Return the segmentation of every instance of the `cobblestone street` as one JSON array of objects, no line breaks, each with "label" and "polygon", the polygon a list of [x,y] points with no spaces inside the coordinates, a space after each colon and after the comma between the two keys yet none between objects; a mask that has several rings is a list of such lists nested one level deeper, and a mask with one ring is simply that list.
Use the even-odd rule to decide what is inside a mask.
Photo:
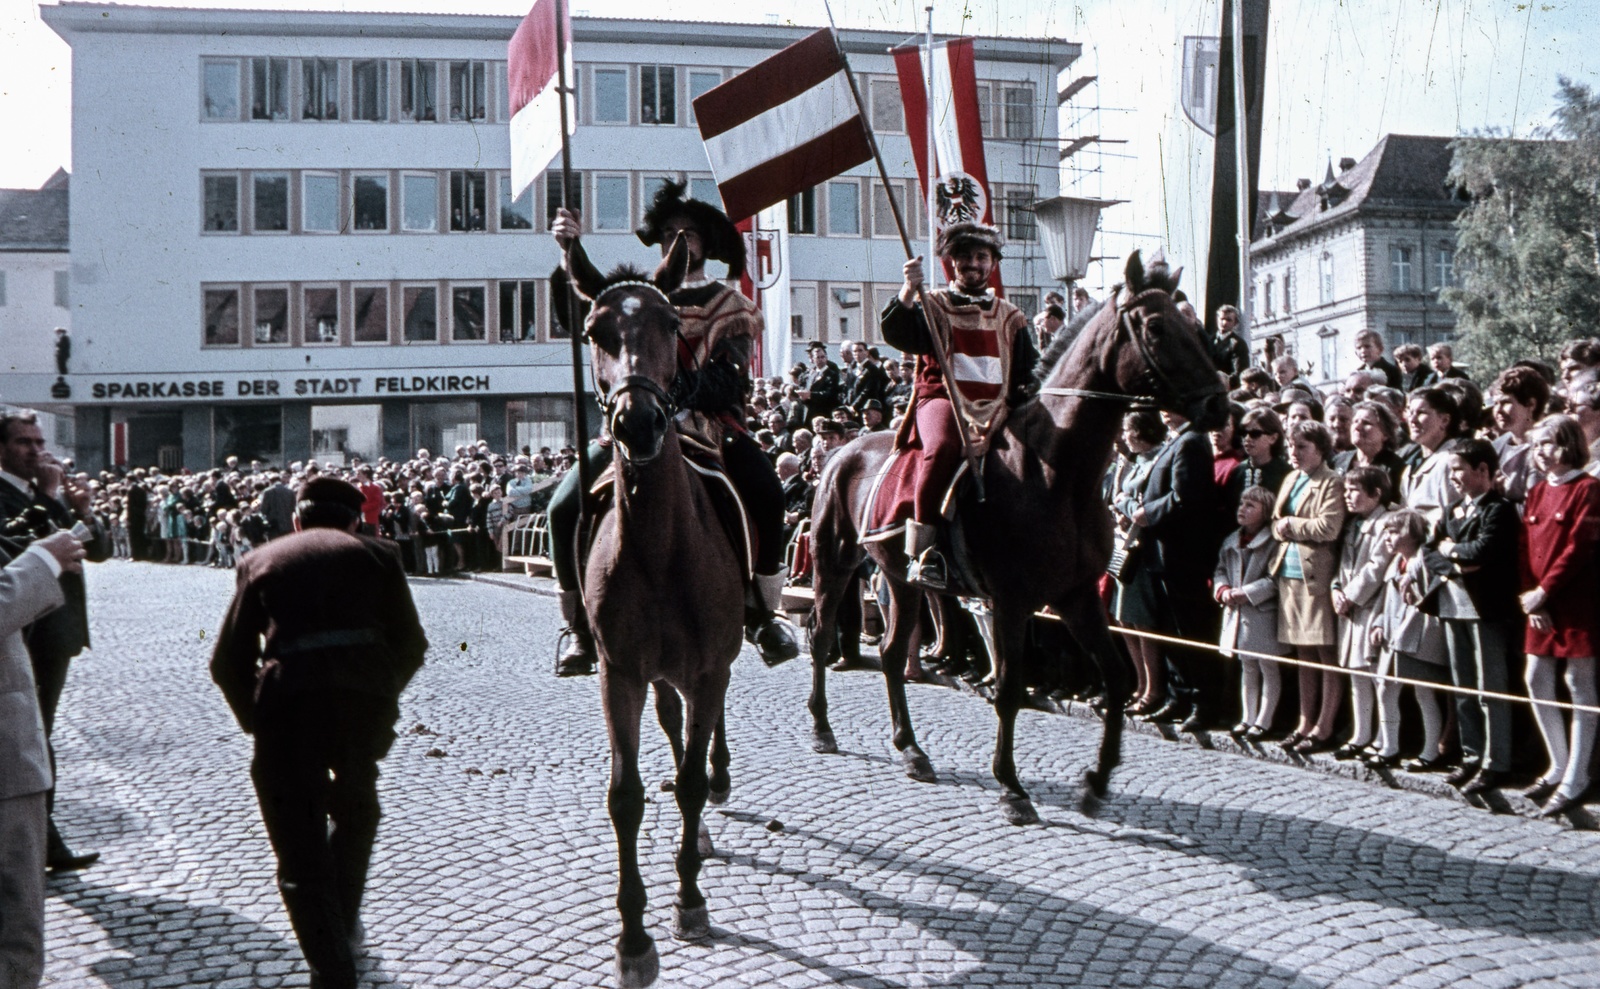
[{"label": "cobblestone street", "polygon": [[[1600,986],[1600,836],[1365,783],[1130,734],[1108,798],[1092,818],[1079,813],[1075,781],[1089,764],[1099,729],[1093,722],[1025,711],[1019,719],[1017,764],[1046,823],[1022,829],[1004,824],[988,767],[995,721],[980,698],[936,687],[909,687],[918,732],[941,777],[937,786],[910,782],[891,755],[882,679],[872,671],[833,675],[829,699],[841,755],[810,752],[806,661],[767,670],[748,651],[736,665],[727,708],[734,786],[730,802],[707,813],[717,852],[701,876],[716,936],[706,943],[678,943],[670,935],[677,806],[655,784],[670,775],[666,739],[647,724],[642,762],[651,793],[640,844],[664,986],[894,987],[1041,986]],[[604,805],[609,760],[595,679],[555,680],[548,671],[558,619],[554,599],[481,583],[436,579],[412,584],[433,648],[403,701],[400,733],[379,782],[385,809],[365,912],[371,985],[432,987],[613,985],[615,847]],[[305,987],[308,978],[273,882],[273,864],[247,775],[250,748],[206,674],[211,641],[232,589],[232,572],[114,562],[90,568],[94,650],[74,662],[56,734],[61,778],[57,818],[71,843],[102,852],[100,864],[49,883],[47,985],[66,987]]]}]

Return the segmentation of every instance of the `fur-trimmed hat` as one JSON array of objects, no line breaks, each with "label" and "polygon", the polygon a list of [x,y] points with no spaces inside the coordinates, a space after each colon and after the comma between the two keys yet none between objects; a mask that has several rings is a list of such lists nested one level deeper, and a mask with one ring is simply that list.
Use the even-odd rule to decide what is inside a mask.
[{"label": "fur-trimmed hat", "polygon": [[952,257],[961,247],[978,246],[988,248],[997,262],[1003,258],[1003,240],[998,230],[994,227],[980,223],[962,222],[949,225],[940,233],[937,244],[937,250],[940,257]]},{"label": "fur-trimmed hat", "polygon": [[636,233],[642,243],[653,248],[664,241],[664,227],[668,220],[680,215],[686,217],[699,232],[705,259],[725,262],[729,268],[728,278],[731,282],[743,276],[746,265],[746,251],[743,236],[723,212],[711,204],[683,196],[688,183],[666,181],[657,192]]}]

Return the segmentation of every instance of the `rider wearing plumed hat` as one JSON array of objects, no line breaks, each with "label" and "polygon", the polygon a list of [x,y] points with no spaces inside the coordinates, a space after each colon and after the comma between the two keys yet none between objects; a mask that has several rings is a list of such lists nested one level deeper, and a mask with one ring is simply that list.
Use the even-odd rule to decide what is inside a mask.
[{"label": "rider wearing plumed hat", "polygon": [[[683,408],[718,420],[724,433],[720,451],[726,473],[739,492],[755,524],[757,542],[752,591],[746,613],[747,635],[770,666],[799,654],[795,629],[779,617],[786,570],[782,565],[784,496],[775,468],[746,429],[743,405],[753,344],[764,332],[763,315],[751,300],[725,282],[705,277],[704,262],[720,261],[728,265],[728,282],[736,282],[745,272],[746,254],[743,236],[723,212],[711,204],[685,196],[686,183],[667,180],[657,192],[636,233],[642,243],[668,252],[681,233],[689,249],[689,271],[683,284],[669,296],[680,316],[679,381],[674,389]],[[595,652],[582,612],[574,535],[578,503],[577,471],[572,471],[560,484],[550,503],[551,551],[570,642],[557,661],[558,675],[578,675],[595,671]],[[559,244],[576,256],[582,253],[577,216],[562,208],[551,230]],[[589,450],[597,469],[610,460],[610,447],[598,443]]]},{"label": "rider wearing plumed hat", "polygon": [[[910,563],[907,579],[933,591],[946,589],[949,571],[936,545],[942,500],[968,449],[981,458],[1010,408],[1026,399],[1038,355],[1022,311],[994,293],[989,282],[1003,255],[1003,240],[994,226],[964,221],[946,226],[937,240],[939,257],[950,264],[955,276],[951,286],[923,293],[932,311],[931,324],[917,297],[925,279],[920,256],[904,263],[904,285],[879,316],[885,342],[918,357],[912,401],[897,438],[897,447],[918,450],[914,462],[914,515],[906,524],[906,550]],[[947,380],[936,359],[933,335],[937,334],[951,365],[953,381]],[[967,430],[964,444],[952,403],[959,404]]]}]

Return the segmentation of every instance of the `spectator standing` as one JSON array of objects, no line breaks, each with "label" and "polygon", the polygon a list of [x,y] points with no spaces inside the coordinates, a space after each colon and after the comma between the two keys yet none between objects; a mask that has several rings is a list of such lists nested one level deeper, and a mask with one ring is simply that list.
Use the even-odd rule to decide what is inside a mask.
[{"label": "spectator standing", "polygon": [[1582,430],[1587,446],[1589,457],[1587,471],[1593,475],[1600,472],[1600,372],[1589,369],[1576,376],[1569,384],[1567,390],[1569,412],[1576,420]]},{"label": "spectator standing", "polygon": [[[1154,548],[1142,544],[1142,528],[1135,530],[1135,519],[1141,511],[1156,455],[1167,435],[1166,427],[1155,413],[1141,409],[1124,415],[1121,438],[1128,457],[1119,462],[1119,472],[1111,477],[1111,507],[1117,523],[1118,538],[1128,553],[1136,554],[1135,561],[1113,580],[1112,617],[1121,627],[1152,632],[1170,632],[1169,615],[1162,603],[1161,591],[1148,559]],[[1126,710],[1132,715],[1148,715],[1168,707],[1167,677],[1158,643],[1139,637],[1127,637],[1127,646],[1136,671],[1136,691]]]},{"label": "spectator standing", "polygon": [[[1347,515],[1341,543],[1339,570],[1332,583],[1332,601],[1338,620],[1340,666],[1372,674],[1376,671],[1376,652],[1370,641],[1372,627],[1382,605],[1384,581],[1393,553],[1383,536],[1383,526],[1390,512],[1387,505],[1392,495],[1390,475],[1380,467],[1369,465],[1352,467],[1343,477],[1343,492]],[[1374,740],[1377,726],[1376,695],[1372,678],[1353,674],[1350,678],[1353,729],[1350,740],[1333,753],[1336,759],[1347,760],[1359,756]]]},{"label": "spectator standing", "polygon": [[854,373],[845,396],[845,404],[857,410],[862,409],[868,401],[882,402],[888,388],[888,377],[879,360],[873,357],[865,342],[857,341],[851,344]]},{"label": "spectator standing", "polygon": [[1439,381],[1452,378],[1469,379],[1469,374],[1453,364],[1453,350],[1450,344],[1441,342],[1431,345],[1428,349],[1428,357],[1434,373]]},{"label": "spectator standing", "polygon": [[1231,305],[1222,305],[1216,311],[1216,333],[1208,342],[1208,351],[1217,370],[1227,376],[1229,389],[1241,386],[1240,376],[1250,365],[1250,355],[1249,346],[1239,334],[1240,317],[1238,309]]},{"label": "spectator standing", "polygon": [[1432,367],[1424,363],[1424,353],[1421,347],[1413,343],[1405,343],[1394,348],[1393,355],[1401,374],[1401,381],[1397,387],[1403,392],[1408,394],[1418,389],[1432,386],[1438,383],[1439,377]]},{"label": "spectator standing", "polygon": [[1384,342],[1382,336],[1375,331],[1367,330],[1356,335],[1355,351],[1363,369],[1378,371],[1384,375],[1384,384],[1389,387],[1400,388],[1402,379],[1399,368],[1384,356]]},{"label": "spectator standing", "polygon": [[1395,451],[1395,446],[1400,436],[1400,422],[1386,404],[1368,399],[1357,402],[1352,409],[1350,419],[1350,435],[1353,448],[1335,456],[1334,468],[1343,474],[1363,466],[1378,467],[1387,473],[1390,481],[1386,501],[1397,498],[1405,470],[1405,463]]},{"label": "spectator standing", "polygon": [[[1365,760],[1373,768],[1392,768],[1399,764],[1401,718],[1399,704],[1402,686],[1387,678],[1395,677],[1438,683],[1446,683],[1446,649],[1442,627],[1436,619],[1418,609],[1427,577],[1420,552],[1429,532],[1426,517],[1412,509],[1398,509],[1384,521],[1384,540],[1393,557],[1385,576],[1383,604],[1370,632],[1372,646],[1380,650],[1378,663],[1379,749]],[[1413,773],[1444,770],[1446,760],[1438,753],[1445,719],[1436,693],[1431,687],[1414,686],[1414,695],[1422,716],[1423,740],[1420,755],[1404,767]]]},{"label": "spectator standing", "polygon": [[[1521,605],[1529,620],[1525,638],[1526,680],[1531,699],[1556,701],[1556,678],[1562,676],[1574,705],[1597,705],[1595,658],[1599,636],[1596,601],[1600,601],[1600,573],[1595,552],[1600,542],[1600,481],[1582,471],[1588,462],[1588,448],[1576,419],[1568,416],[1553,416],[1540,423],[1533,435],[1535,466],[1544,476],[1530,489],[1525,506]],[[1576,802],[1589,785],[1589,765],[1598,717],[1593,712],[1572,711],[1569,730],[1557,708],[1535,705],[1536,718],[1551,764],[1528,794],[1532,799],[1546,799],[1541,813],[1554,817]]]},{"label": "spectator standing", "polygon": [[1423,514],[1431,530],[1442,522],[1461,496],[1449,482],[1449,456],[1457,441],[1461,418],[1459,406],[1454,397],[1441,388],[1428,388],[1409,396],[1407,407],[1412,439],[1418,447],[1420,461],[1406,471],[1401,492],[1404,505]]},{"label": "spectator standing", "polygon": [[1492,391],[1491,411],[1498,434],[1492,442],[1498,458],[1501,491],[1510,502],[1520,510],[1534,477],[1528,435],[1534,424],[1544,416],[1550,395],[1549,385],[1538,372],[1528,366],[1513,366],[1498,376]]},{"label": "spectator standing", "polygon": [[377,536],[382,509],[385,503],[385,495],[382,486],[376,483],[371,466],[362,465],[357,471],[357,487],[364,499],[362,509],[363,535]]},{"label": "spectator standing", "polygon": [[1246,458],[1230,473],[1223,489],[1222,498],[1226,504],[1237,505],[1245,489],[1259,485],[1275,493],[1279,491],[1291,468],[1285,456],[1284,430],[1280,419],[1271,409],[1259,407],[1248,410],[1241,419],[1239,433],[1241,449]]},{"label": "spectator standing", "polygon": [[273,473],[268,487],[260,494],[260,511],[267,523],[266,537],[269,541],[286,535],[293,531],[293,516],[295,504],[295,495],[285,482],[281,474]]},{"label": "spectator standing", "polygon": [[1213,596],[1223,609],[1223,626],[1218,648],[1223,656],[1236,657],[1241,667],[1241,719],[1230,731],[1237,738],[1257,741],[1270,731],[1281,694],[1281,665],[1252,653],[1279,657],[1288,653],[1277,637],[1277,585],[1269,570],[1278,547],[1267,526],[1276,500],[1273,493],[1259,486],[1244,490],[1237,510],[1238,528],[1224,539],[1213,578]]},{"label": "spectator standing", "polygon": [[804,387],[799,390],[798,397],[804,402],[809,416],[829,416],[840,403],[842,394],[842,382],[840,368],[829,359],[826,345],[819,341],[813,341],[807,349],[811,364],[807,371]]}]

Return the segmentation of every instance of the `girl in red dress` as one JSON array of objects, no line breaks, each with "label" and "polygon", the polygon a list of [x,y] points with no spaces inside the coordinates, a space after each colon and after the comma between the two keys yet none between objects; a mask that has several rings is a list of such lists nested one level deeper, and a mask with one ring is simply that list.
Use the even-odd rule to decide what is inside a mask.
[{"label": "girl in red dress", "polygon": [[[1594,707],[1597,703],[1595,660],[1600,631],[1596,602],[1600,600],[1600,568],[1595,551],[1600,540],[1600,481],[1582,472],[1589,459],[1587,442],[1576,419],[1557,415],[1543,420],[1533,434],[1534,469],[1544,478],[1532,486],[1526,501],[1522,559],[1523,609],[1529,616],[1525,647],[1527,654],[1526,683],[1534,700],[1556,700],[1556,676],[1563,673],[1573,704]],[[1555,816],[1574,804],[1589,785],[1588,768],[1600,717],[1591,712],[1573,711],[1569,730],[1559,708],[1535,704],[1536,721],[1550,757],[1550,769],[1525,793],[1543,801],[1543,816]]]}]

